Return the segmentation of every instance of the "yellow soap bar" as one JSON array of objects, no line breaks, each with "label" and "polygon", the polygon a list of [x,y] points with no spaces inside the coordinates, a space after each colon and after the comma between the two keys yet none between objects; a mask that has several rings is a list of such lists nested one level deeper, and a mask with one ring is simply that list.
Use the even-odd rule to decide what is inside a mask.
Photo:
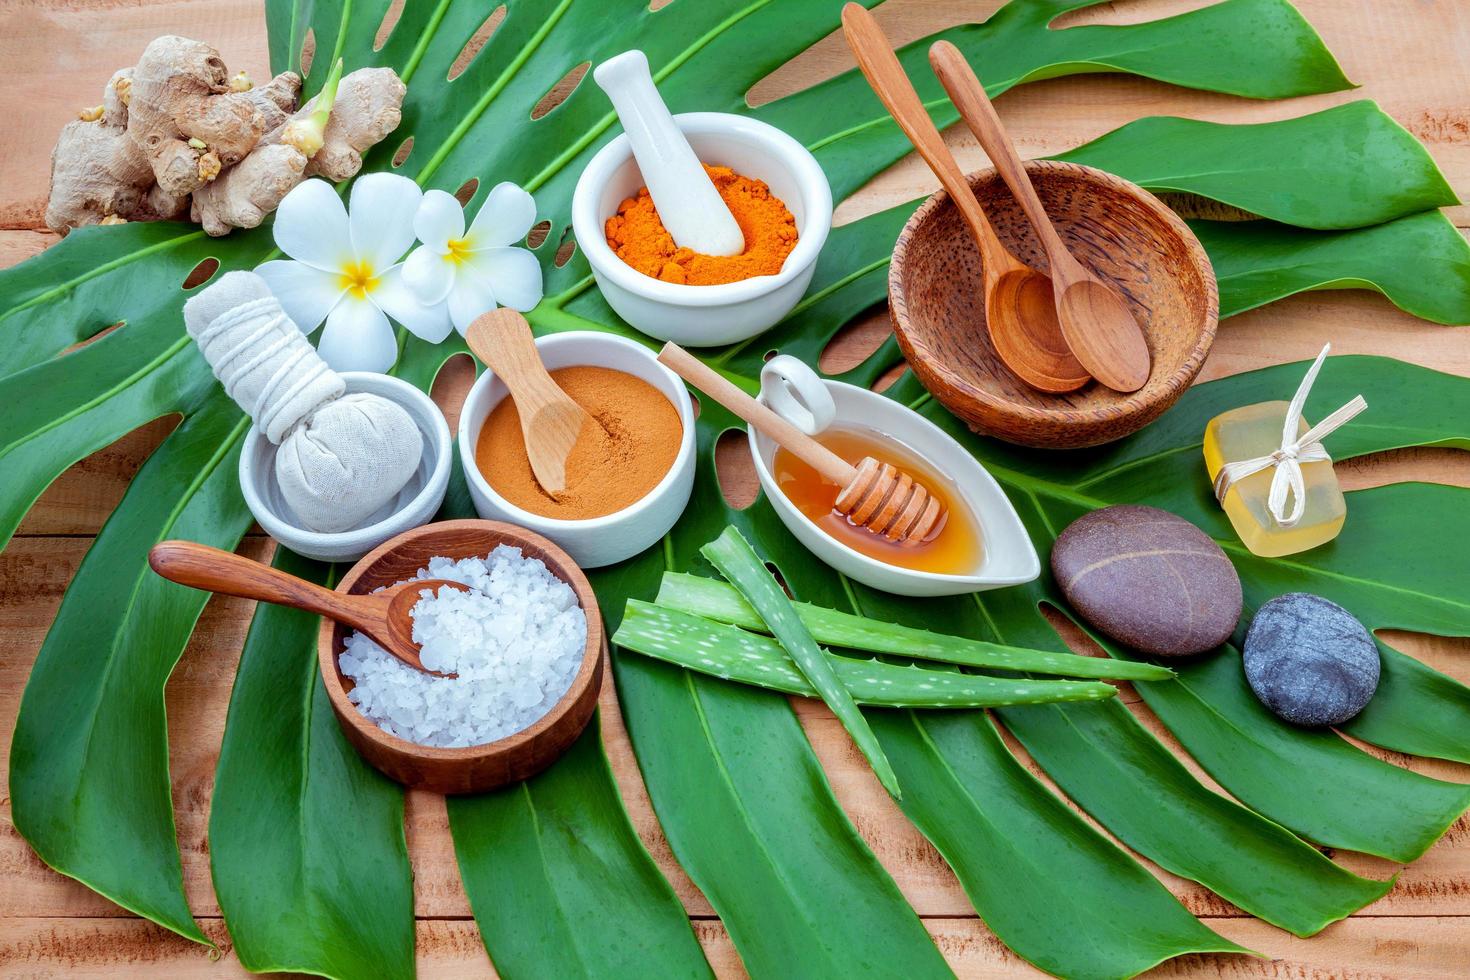
[{"label": "yellow soap bar", "polygon": [[[1264,469],[1231,486],[1222,505],[1242,543],[1256,556],[1279,557],[1312,549],[1335,539],[1344,524],[1346,512],[1345,501],[1330,460],[1302,463],[1306,502],[1300,521],[1291,528],[1280,527],[1266,505],[1275,468]],[[1272,401],[1238,408],[1214,417],[1206,427],[1203,450],[1211,483],[1226,462],[1241,461],[1267,455],[1280,448],[1282,429],[1288,407],[1287,401]],[[1305,420],[1299,422],[1298,436],[1310,428]]]}]

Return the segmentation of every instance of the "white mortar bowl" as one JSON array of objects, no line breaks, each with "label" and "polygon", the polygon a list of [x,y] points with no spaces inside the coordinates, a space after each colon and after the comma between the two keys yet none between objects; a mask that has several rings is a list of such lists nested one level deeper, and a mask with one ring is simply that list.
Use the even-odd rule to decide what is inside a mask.
[{"label": "white mortar bowl", "polygon": [[362,528],[340,532],[315,532],[302,527],[283,499],[275,475],[275,447],[254,424],[247,433],[239,462],[239,480],[248,508],[264,530],[283,545],[303,556],[326,562],[355,561],[388,539],[432,520],[442,504],[447,491],[453,446],[445,417],[427,394],[405,381],[375,372],[342,372],[347,393],[371,393],[393,401],[409,412],[423,436],[423,454],[418,468],[396,497],[368,519]]},{"label": "white mortar bowl", "polygon": [[724,345],[750,338],[779,322],[800,301],[812,279],[817,259],[830,230],[833,206],[830,186],[818,162],[796,139],[768,124],[732,113],[698,112],[673,117],[703,163],[730,167],[740,174],[766,182],[791,211],[798,229],[798,241],[779,273],[722,285],[696,286],[669,283],[641,274],[621,260],[606,243],[605,222],[616,213],[618,205],[645,184],[625,135],[619,135],[593,157],[578,180],[572,203],[573,228],[578,248],[586,255],[604,298],[623,320],[650,336],[697,348]]},{"label": "white mortar bowl", "polygon": [[461,411],[458,429],[459,456],[474,506],[481,517],[515,524],[541,534],[563,548],[580,567],[593,568],[612,564],[639,554],[663,537],[674,526],[689,501],[695,474],[695,418],[691,398],[682,381],[641,344],[625,338],[593,331],[570,331],[537,338],[536,347],[547,370],[580,365],[603,367],[627,373],[646,381],[671,401],[678,413],[683,429],[680,445],[669,472],[645,496],[621,510],[605,516],[580,520],[558,519],[532,513],[512,503],[496,492],[477,467],[475,450],[484,424],[493,408],[509,394],[505,384],[487,368],[470,389]]}]

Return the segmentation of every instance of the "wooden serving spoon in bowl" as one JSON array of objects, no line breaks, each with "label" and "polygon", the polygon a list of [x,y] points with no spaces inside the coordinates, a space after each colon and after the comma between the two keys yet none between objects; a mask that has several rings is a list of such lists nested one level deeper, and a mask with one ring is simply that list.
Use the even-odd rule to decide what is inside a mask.
[{"label": "wooden serving spoon in bowl", "polygon": [[999,240],[960,167],[948,149],[882,31],[870,13],[857,3],[848,3],[841,12],[844,35],[871,87],[944,187],[970,229],[981,254],[986,323],[996,352],[1004,364],[1027,384],[1044,392],[1061,393],[1077,390],[1091,381],[1091,375],[1072,353],[1058,318],[1051,279],[1016,259]]},{"label": "wooden serving spoon in bowl", "polygon": [[502,307],[481,315],[472,322],[465,336],[470,350],[498,376],[508,389],[516,407],[532,471],[537,481],[546,492],[554,496],[563,492],[566,486],[566,462],[584,424],[592,417],[556,384],[540,359],[529,324],[518,311]]},{"label": "wooden serving spoon in bowl", "polygon": [[904,545],[919,544],[939,527],[945,515],[940,503],[925,486],[892,465],[866,456],[855,467],[671,341],[658,354],[658,360],[684,379],[814,468],[839,489],[833,508],[854,524]]},{"label": "wooden serving spoon in bowl", "polygon": [[1015,148],[975,72],[955,45],[941,40],[930,47],[930,64],[962,117],[1019,203],[1038,235],[1049,261],[1056,310],[1065,342],[1081,364],[1101,383],[1119,392],[1135,392],[1146,384],[1152,367],[1150,353],[1141,328],[1123,296],[1075,258],[1052,224]]},{"label": "wooden serving spoon in bowl", "polygon": [[154,546],[149,553],[149,563],[154,572],[171,581],[197,589],[282,605],[316,613],[356,629],[406,665],[433,676],[456,677],[427,669],[421,661],[419,645],[413,640],[411,611],[425,589],[437,590],[444,586],[465,592],[471,589],[462,583],[440,579],[409,580],[368,594],[354,595],[333,591],[253,560],[196,542],[169,539]]}]

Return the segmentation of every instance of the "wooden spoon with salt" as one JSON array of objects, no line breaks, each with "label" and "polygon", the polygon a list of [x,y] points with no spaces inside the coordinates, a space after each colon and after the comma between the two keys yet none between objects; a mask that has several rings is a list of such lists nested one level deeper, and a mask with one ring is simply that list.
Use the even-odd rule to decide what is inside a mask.
[{"label": "wooden spoon with salt", "polygon": [[461,591],[471,591],[464,583],[441,579],[414,579],[372,593],[355,595],[336,592],[256,561],[199,543],[182,540],[167,540],[155,545],[149,552],[149,563],[154,572],[171,581],[201,590],[267,602],[317,613],[356,629],[406,665],[433,676],[456,677],[430,670],[422,663],[419,645],[413,640],[411,611],[427,588],[436,591],[445,586]]},{"label": "wooden spoon with salt", "polygon": [[671,341],[665,344],[657,359],[684,379],[817,470],[826,479],[840,488],[833,508],[855,524],[908,546],[924,541],[939,525],[944,513],[938,501],[926,487],[892,465],[868,456],[855,466],[840,457]]},{"label": "wooden spoon with salt", "polygon": [[537,481],[546,492],[554,496],[566,489],[566,461],[589,414],[556,384],[540,359],[529,324],[518,311],[500,307],[476,318],[469,327],[466,337],[470,350],[504,382],[516,407],[532,471]]}]

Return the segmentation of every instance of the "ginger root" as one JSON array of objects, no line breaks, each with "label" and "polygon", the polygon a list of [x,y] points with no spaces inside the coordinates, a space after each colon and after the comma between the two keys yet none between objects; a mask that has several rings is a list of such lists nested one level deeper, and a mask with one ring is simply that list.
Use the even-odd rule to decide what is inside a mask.
[{"label": "ginger root", "polygon": [[114,217],[123,220],[165,220],[180,217],[188,206],[188,196],[171,194],[158,187],[149,160],[127,133],[128,110],[120,94],[126,91],[130,69],[117,72],[107,85],[101,114],[94,119],[80,118],[65,125],[53,152],[51,190],[45,217],[48,227],[59,233],[86,224],[97,224]]},{"label": "ginger root", "polygon": [[[390,68],[356,70],[342,79],[323,136],[323,145],[309,160],[306,177],[320,175],[336,183],[349,179],[361,169],[363,153],[381,141],[397,128],[401,118],[401,106],[407,88]],[[296,115],[310,114],[315,107],[314,97]]]},{"label": "ginger root", "polygon": [[266,136],[249,156],[213,182],[194,191],[191,217],[213,236],[227,234],[231,227],[255,228],[297,184],[308,177],[320,175],[336,183],[352,178],[362,168],[362,153],[386,137],[399,125],[406,86],[390,68],[362,68],[341,78],[321,146],[310,159],[298,149],[280,141],[289,123],[308,116],[316,109],[314,98]]},{"label": "ginger root", "polygon": [[265,85],[253,86],[244,71],[231,76],[216,50],[204,43],[170,35],[151,41],[135,67],[116,72],[108,84],[100,111],[85,109],[63,129],[52,157],[51,193],[46,213],[46,224],[59,235],[82,225],[181,218],[186,212],[212,236],[259,225],[292,187],[316,173],[337,181],[349,179],[361,169],[363,153],[397,127],[406,88],[391,69],[361,69],[343,77],[325,129],[321,149],[311,157],[280,141],[288,122],[313,112],[315,99],[297,111],[301,80],[294,72],[282,72]]},{"label": "ginger root", "polygon": [[132,73],[127,132],[148,156],[158,184],[169,192],[189,194],[219,172],[201,158],[213,152],[220,167],[236,165],[294,106],[301,80],[293,73],[283,73],[265,87],[241,92],[230,91],[228,71],[216,50],[201,42],[167,34],[150,42]]}]

